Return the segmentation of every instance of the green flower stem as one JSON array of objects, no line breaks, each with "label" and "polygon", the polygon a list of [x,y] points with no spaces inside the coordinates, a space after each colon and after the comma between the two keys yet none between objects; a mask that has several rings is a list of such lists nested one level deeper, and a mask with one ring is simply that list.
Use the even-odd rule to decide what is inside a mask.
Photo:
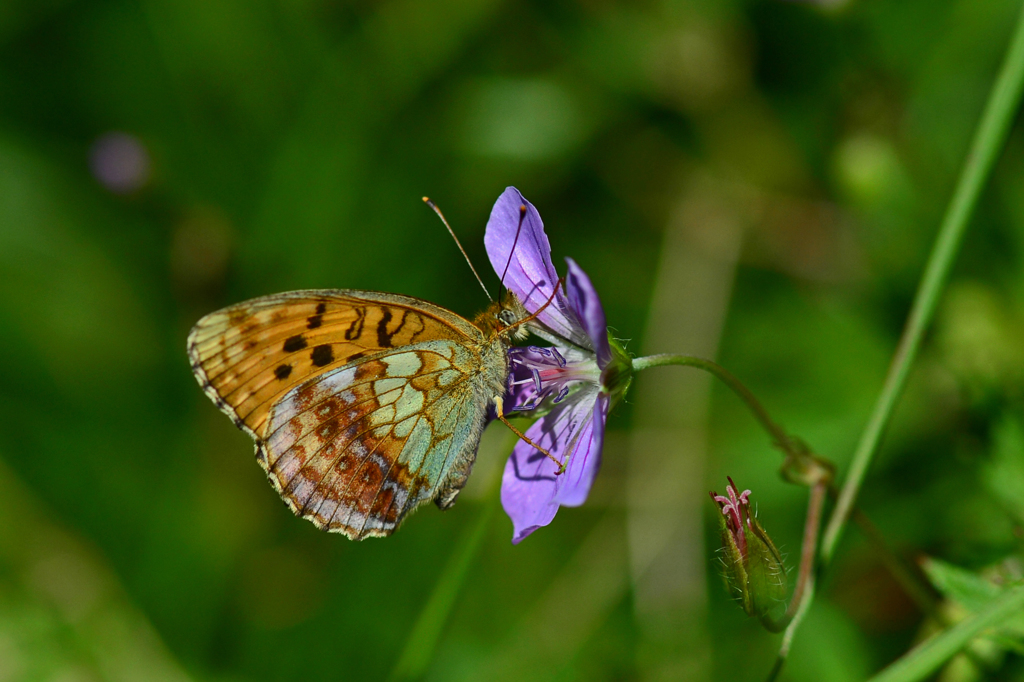
[{"label": "green flower stem", "polygon": [[797,582],[787,614],[787,625],[796,615],[802,602],[807,586],[811,584],[813,580],[814,569],[820,524],[824,509],[824,504],[828,487],[826,483],[822,482],[812,487],[809,499],[808,511],[806,520]]},{"label": "green flower stem", "polygon": [[[804,602],[804,596],[813,586],[818,535],[828,489],[827,482],[818,482],[811,489],[801,552],[801,560],[797,576],[797,581],[785,615],[777,621],[773,621],[762,619],[762,623],[769,631],[777,633],[787,629],[800,612]],[[784,653],[780,652],[780,658],[776,665],[779,671],[789,651],[787,646]]]},{"label": "green flower stem", "polygon": [[799,449],[791,437],[771,419],[767,412],[750,390],[731,373],[713,361],[693,356],[670,354],[658,354],[634,359],[632,365],[634,370],[639,371],[653,367],[672,365],[694,367],[710,373],[723,382],[741,398],[778,445],[782,449],[788,453],[793,453]]},{"label": "green flower stem", "polygon": [[[786,613],[778,620],[762,619],[762,624],[771,632],[780,632],[798,622],[806,608],[807,596],[813,593],[814,573],[819,531],[824,509],[824,504],[831,482],[829,478],[821,477],[811,485],[808,512],[806,520],[797,582]],[[740,397],[778,445],[790,456],[807,455],[805,446],[791,437],[773,420],[751,391],[738,379],[728,371],[713,361],[693,356],[670,354],[659,354],[632,360],[633,369],[639,371],[653,367],[674,365],[692,367],[706,371],[722,381]],[[779,671],[788,651],[788,644],[776,665]]]},{"label": "green flower stem", "polygon": [[1020,585],[999,595],[977,614],[930,638],[917,646],[873,678],[868,682],[915,682],[927,678],[946,662],[959,652],[975,637],[987,628],[998,625],[1008,618],[1017,616],[1024,607],[1024,585]]},{"label": "green flower stem", "polygon": [[797,603],[797,610],[784,633],[781,646],[774,665],[767,678],[767,682],[774,682],[780,673],[788,656],[795,634],[807,613],[813,600],[816,585],[815,572],[812,571],[805,585],[805,589],[801,598]]},{"label": "green flower stem", "polygon": [[471,565],[494,516],[497,505],[492,495],[488,495],[476,523],[460,539],[444,568],[426,604],[423,608],[388,679],[394,682],[422,679],[431,660],[442,630]]},{"label": "green flower stem", "polygon": [[[707,371],[725,383],[740,397],[774,440],[787,453],[787,463],[783,468],[785,474],[788,464],[795,462],[809,463],[808,476],[811,491],[802,547],[797,583],[786,614],[776,622],[761,622],[771,632],[785,631],[782,644],[774,667],[768,679],[773,680],[779,674],[786,659],[795,633],[813,600],[815,589],[815,559],[818,547],[817,541],[826,496],[835,497],[836,491],[831,481],[830,465],[811,454],[803,443],[792,437],[768,415],[767,411],[748,388],[737,378],[718,364],[706,359],[692,356],[669,354],[660,354],[632,360],[633,369],[637,371],[660,366],[688,366]],[[864,531],[873,547],[882,555],[884,562],[894,576],[926,613],[933,613],[935,601],[928,586],[902,559],[886,546],[879,532],[863,513],[854,510],[854,520]]]},{"label": "green flower stem", "polygon": [[881,393],[853,457],[847,477],[823,537],[821,557],[826,565],[832,558],[869,466],[904,388],[913,362],[919,350],[924,332],[931,321],[963,239],[968,222],[1005,140],[1020,103],[1024,82],[1024,11],[1020,16],[1001,71],[993,87],[954,193],[943,220]]}]

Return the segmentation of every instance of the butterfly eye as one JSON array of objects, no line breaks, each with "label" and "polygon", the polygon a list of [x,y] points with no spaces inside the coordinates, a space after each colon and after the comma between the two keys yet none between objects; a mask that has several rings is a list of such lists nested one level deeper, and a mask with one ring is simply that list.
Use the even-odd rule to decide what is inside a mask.
[{"label": "butterfly eye", "polygon": [[509,326],[513,325],[517,321],[517,317],[515,313],[511,310],[506,309],[502,310],[498,313],[498,318],[504,325]]}]

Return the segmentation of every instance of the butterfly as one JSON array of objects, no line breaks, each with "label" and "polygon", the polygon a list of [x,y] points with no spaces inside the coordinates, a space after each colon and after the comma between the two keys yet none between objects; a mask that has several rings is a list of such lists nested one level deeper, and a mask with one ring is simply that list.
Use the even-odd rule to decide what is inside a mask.
[{"label": "butterfly", "polygon": [[256,441],[256,458],[291,511],[327,531],[339,532],[354,540],[391,534],[411,511],[431,499],[442,509],[452,507],[470,472],[490,408],[496,407],[499,419],[508,382],[510,337],[525,336],[526,311],[511,293],[471,321],[432,303],[404,295],[357,290],[306,290],[272,295],[243,302],[204,316],[189,333],[188,350],[196,380],[215,404]]}]

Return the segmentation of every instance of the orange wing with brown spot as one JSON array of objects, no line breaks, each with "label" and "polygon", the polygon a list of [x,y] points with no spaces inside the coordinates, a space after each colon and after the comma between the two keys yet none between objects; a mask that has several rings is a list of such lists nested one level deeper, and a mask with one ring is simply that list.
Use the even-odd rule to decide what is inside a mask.
[{"label": "orange wing with brown spot", "polygon": [[445,309],[420,299],[387,293],[346,290],[305,290],[253,299],[207,315],[196,324],[188,337],[188,349],[194,374],[207,395],[243,430],[258,439],[262,439],[271,407],[289,391],[311,378],[336,368],[391,349],[432,340],[449,340],[478,347],[483,341],[482,332],[469,321]]}]

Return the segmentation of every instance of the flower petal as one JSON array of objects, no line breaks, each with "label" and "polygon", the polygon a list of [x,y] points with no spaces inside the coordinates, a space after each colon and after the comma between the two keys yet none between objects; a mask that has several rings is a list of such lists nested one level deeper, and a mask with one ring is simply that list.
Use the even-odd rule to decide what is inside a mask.
[{"label": "flower petal", "polygon": [[525,434],[561,461],[569,453],[570,462],[565,473],[556,475],[559,465],[521,439],[514,448],[503,473],[501,496],[503,507],[513,522],[514,530],[513,543],[517,544],[534,531],[549,524],[554,517],[560,504],[579,505],[584,501],[599,465],[608,402],[606,398],[595,389],[581,390],[553,408],[551,412],[533,424]]},{"label": "flower petal", "polygon": [[567,506],[581,506],[585,501],[600,467],[606,418],[609,407],[609,397],[602,393],[598,393],[592,417],[583,427],[579,434],[569,465],[560,478],[556,500],[559,504]]},{"label": "flower petal", "polygon": [[525,447],[516,446],[506,464],[502,479],[501,498],[503,507],[513,523],[514,530],[512,542],[516,545],[539,528],[548,525],[554,517],[559,506],[554,500],[555,476],[556,466],[542,454],[522,442]]},{"label": "flower petal", "polygon": [[[508,187],[494,204],[485,233],[485,245],[491,264],[500,278],[504,274],[504,285],[518,297],[528,311],[535,312],[549,301],[558,278],[550,256],[550,245],[543,229],[543,223],[535,207],[526,200],[516,188]],[[571,308],[561,287],[554,299],[537,317],[536,321],[556,335],[578,346],[590,348],[589,340]],[[527,208],[519,230],[520,209],[523,205]]]},{"label": "flower petal", "polygon": [[595,351],[599,367],[603,368],[613,359],[609,343],[606,317],[600,299],[589,278],[576,262],[570,258],[566,258],[568,269],[565,286],[569,303],[583,326],[591,342],[590,347]]}]

